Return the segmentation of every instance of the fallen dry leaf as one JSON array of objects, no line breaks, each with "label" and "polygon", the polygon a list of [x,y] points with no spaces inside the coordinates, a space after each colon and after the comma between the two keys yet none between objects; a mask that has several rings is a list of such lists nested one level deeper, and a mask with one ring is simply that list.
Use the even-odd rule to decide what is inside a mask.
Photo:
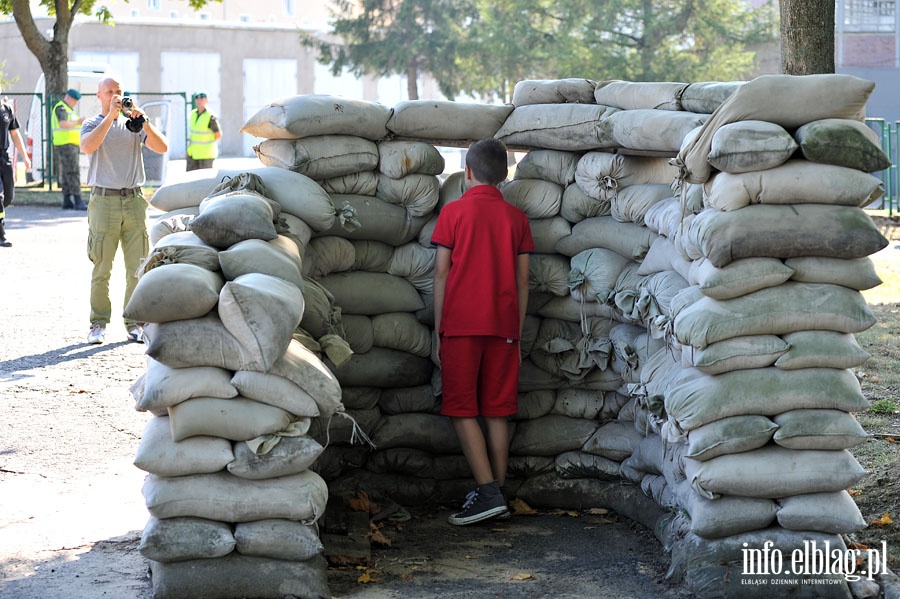
[{"label": "fallen dry leaf", "polygon": [[885,440],[891,443],[899,443],[894,438],[890,437],[885,437]]},{"label": "fallen dry leaf", "polygon": [[374,523],[370,523],[370,528],[369,537],[372,542],[379,545],[390,547],[391,545],[391,540],[383,534],[382,530]]},{"label": "fallen dry leaf", "polygon": [[862,494],[862,491],[858,489],[849,489],[848,491],[849,495],[854,496],[858,496]]},{"label": "fallen dry leaf", "polygon": [[537,515],[539,512],[535,510],[525,502],[522,500],[517,498],[510,501],[510,507],[512,511],[515,515]]},{"label": "fallen dry leaf", "polygon": [[358,497],[351,497],[349,501],[349,508],[355,511],[366,512],[370,514],[377,514],[381,509],[380,505],[371,501],[368,495],[364,490],[360,490]]},{"label": "fallen dry leaf", "polygon": [[592,508],[586,513],[593,515],[605,515],[609,513],[609,510],[605,508]]},{"label": "fallen dry leaf", "polygon": [[367,569],[362,575],[358,577],[357,582],[364,584],[381,582],[382,579],[372,576],[379,571],[372,569]]},{"label": "fallen dry leaf", "polygon": [[468,554],[466,556],[465,554],[465,559],[470,560],[475,559],[479,559],[477,558],[479,557]]},{"label": "fallen dry leaf", "polygon": [[532,574],[523,572],[518,572],[511,577],[511,580],[530,580],[535,578]]},{"label": "fallen dry leaf", "polygon": [[579,512],[572,510],[557,509],[551,512],[552,515],[563,516],[576,517],[580,517],[581,514]]},{"label": "fallen dry leaf", "polygon": [[872,525],[881,526],[886,526],[892,524],[893,522],[888,513],[885,513],[881,518],[871,523]]}]

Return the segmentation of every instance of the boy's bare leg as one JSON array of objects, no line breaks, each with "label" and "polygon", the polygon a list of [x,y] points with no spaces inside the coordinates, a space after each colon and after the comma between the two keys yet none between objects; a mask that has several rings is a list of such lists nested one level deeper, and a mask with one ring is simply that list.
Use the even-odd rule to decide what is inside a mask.
[{"label": "boy's bare leg", "polygon": [[489,483],[495,480],[488,455],[484,435],[476,419],[464,417],[450,417],[476,483],[480,485]]},{"label": "boy's bare leg", "polygon": [[509,427],[507,418],[493,418],[484,418],[487,431],[487,439],[489,460],[493,475],[493,480],[496,480],[501,487],[505,484],[505,479],[508,465],[509,447]]}]

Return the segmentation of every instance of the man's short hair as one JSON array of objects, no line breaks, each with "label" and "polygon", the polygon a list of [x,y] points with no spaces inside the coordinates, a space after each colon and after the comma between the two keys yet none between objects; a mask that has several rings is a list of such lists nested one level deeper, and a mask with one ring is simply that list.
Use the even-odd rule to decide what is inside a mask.
[{"label": "man's short hair", "polygon": [[207,98],[207,94],[204,92],[197,92],[194,97],[197,98]]},{"label": "man's short hair", "polygon": [[506,145],[495,139],[484,139],[471,145],[466,155],[466,165],[471,171],[474,178],[483,183],[491,185],[498,185],[508,177],[508,157]]}]

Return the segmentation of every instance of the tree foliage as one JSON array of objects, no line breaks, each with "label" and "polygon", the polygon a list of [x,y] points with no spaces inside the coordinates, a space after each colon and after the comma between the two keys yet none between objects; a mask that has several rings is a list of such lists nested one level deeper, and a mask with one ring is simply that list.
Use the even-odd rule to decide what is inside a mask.
[{"label": "tree foliage", "polygon": [[330,66],[333,74],[338,75],[346,68],[358,76],[367,75],[388,76],[401,73],[407,77],[409,98],[418,99],[417,80],[421,73],[446,73],[451,77],[456,68],[455,59],[463,38],[462,30],[472,17],[472,5],[466,0],[334,0],[332,11],[335,40],[319,38],[306,34],[301,35],[301,43],[319,50],[319,62]]},{"label": "tree foliage", "polygon": [[319,48],[319,62],[330,65],[335,74],[346,68],[357,74],[400,75],[428,73],[439,83],[442,93],[452,98],[462,94],[508,101],[518,80],[580,77],[597,80],[668,81],[724,80],[744,78],[753,72],[755,55],[746,46],[772,38],[774,15],[769,7],[752,8],[742,0],[363,0],[334,0],[333,38],[326,42],[306,35],[305,44]]},{"label": "tree foliage", "polygon": [[8,78],[4,71],[6,64],[6,59],[0,61],[0,90],[5,89],[10,86],[14,84],[18,79],[18,77]]}]

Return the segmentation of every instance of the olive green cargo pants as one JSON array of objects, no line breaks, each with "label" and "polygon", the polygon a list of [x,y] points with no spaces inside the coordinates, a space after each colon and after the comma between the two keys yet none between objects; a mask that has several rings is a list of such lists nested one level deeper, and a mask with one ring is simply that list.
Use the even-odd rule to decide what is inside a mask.
[{"label": "olive green cargo pants", "polygon": [[[109,282],[114,260],[119,243],[121,242],[124,260],[126,281],[123,308],[127,305],[137,283],[137,272],[142,260],[149,253],[149,241],[146,223],[146,212],[148,204],[139,188],[129,190],[123,195],[103,195],[94,187],[88,207],[89,232],[87,246],[88,257],[93,264],[90,293],[90,324],[105,326],[110,323],[112,310],[109,294]],[[127,330],[140,323],[126,320],[125,325]]]}]

